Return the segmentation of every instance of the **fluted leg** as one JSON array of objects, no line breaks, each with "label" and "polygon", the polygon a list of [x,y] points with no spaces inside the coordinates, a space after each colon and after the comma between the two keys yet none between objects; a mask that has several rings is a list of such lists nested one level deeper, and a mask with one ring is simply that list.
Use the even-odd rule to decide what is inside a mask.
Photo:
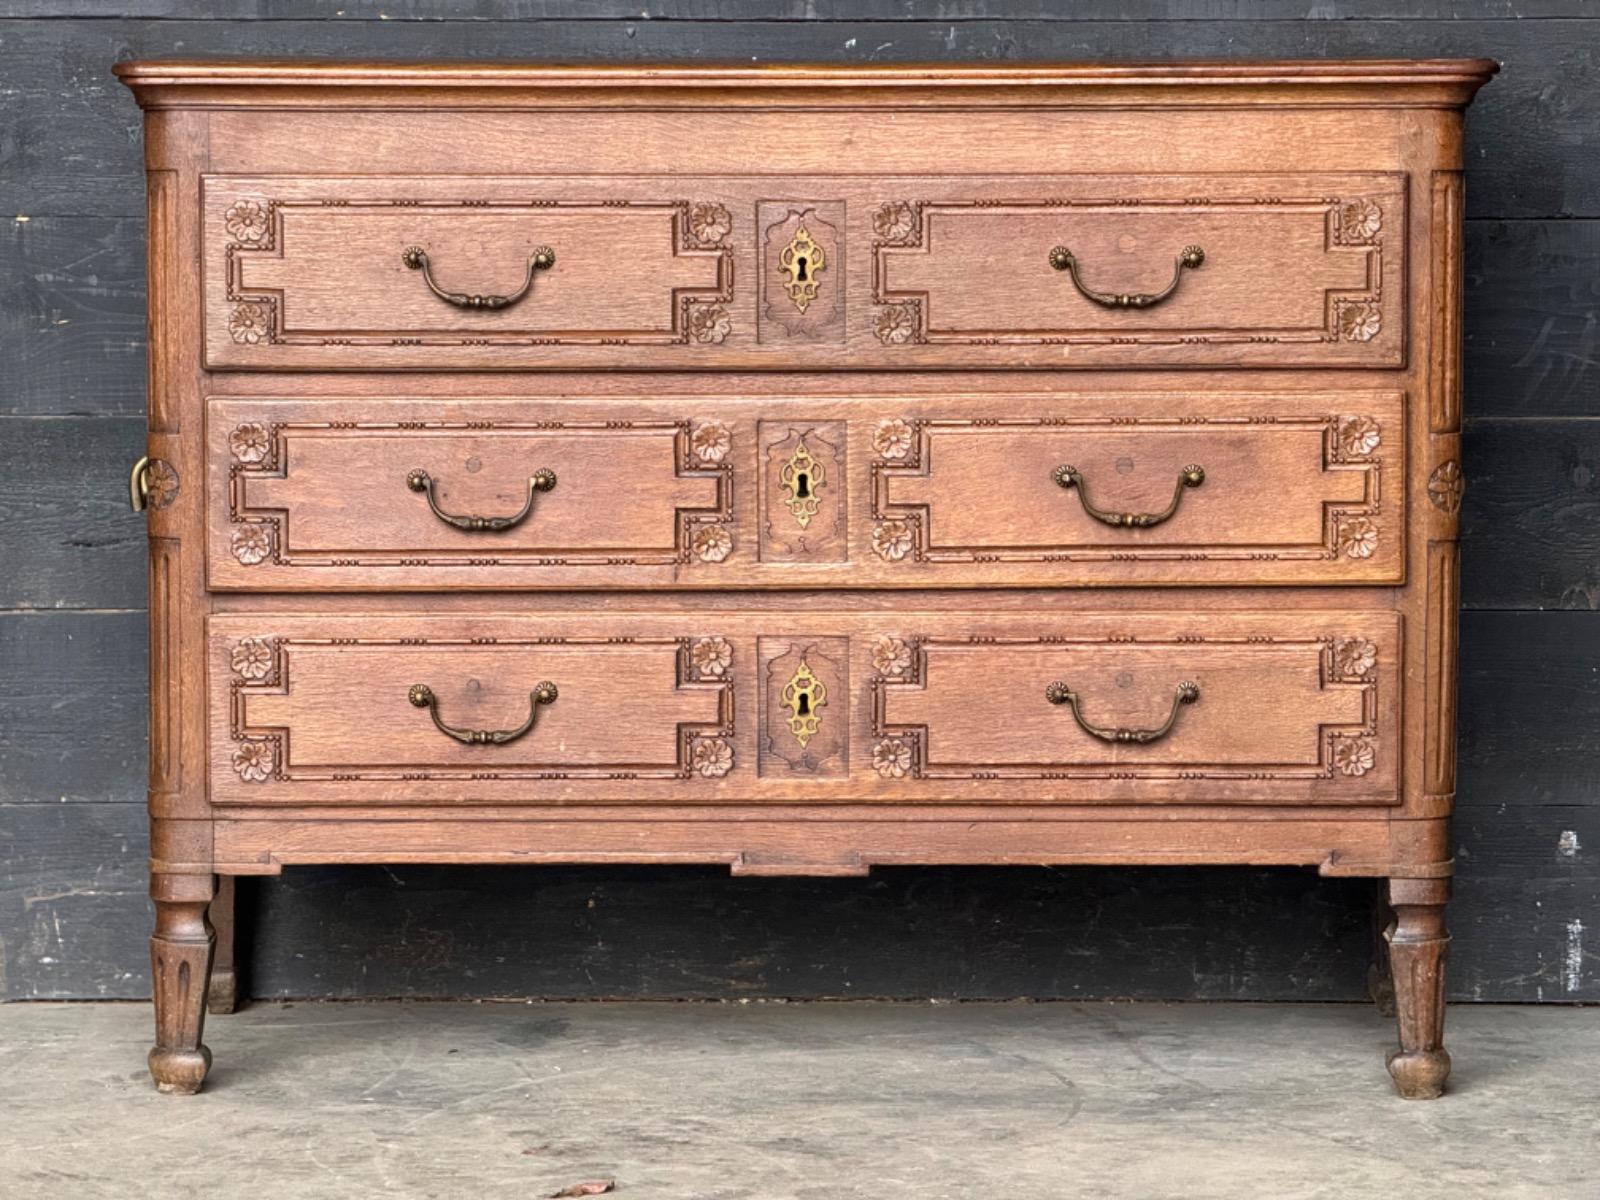
[{"label": "fluted leg", "polygon": [[235,877],[220,876],[217,882],[216,893],[209,906],[209,918],[216,940],[207,998],[207,1011],[213,1015],[225,1015],[235,1012],[238,1000],[236,897]]},{"label": "fluted leg", "polygon": [[1388,898],[1396,916],[1388,935],[1399,1033],[1400,1049],[1389,1056],[1388,1067],[1401,1096],[1408,1099],[1433,1099],[1441,1094],[1452,1063],[1443,1043],[1445,1011],[1445,966],[1449,941],[1444,912],[1449,893],[1448,879],[1391,879]]},{"label": "fluted leg", "polygon": [[156,927],[151,941],[156,1040],[147,1062],[159,1092],[191,1094],[199,1091],[212,1059],[202,1040],[208,984],[215,939],[207,915],[212,889],[211,876],[156,876],[151,880],[156,909]]}]

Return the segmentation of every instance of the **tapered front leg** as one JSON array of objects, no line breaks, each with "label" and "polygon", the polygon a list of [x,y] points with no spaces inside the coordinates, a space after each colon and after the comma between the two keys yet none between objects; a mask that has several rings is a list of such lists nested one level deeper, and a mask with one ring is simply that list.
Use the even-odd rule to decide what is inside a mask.
[{"label": "tapered front leg", "polygon": [[151,941],[156,1040],[147,1062],[159,1092],[191,1095],[200,1090],[212,1058],[202,1039],[215,937],[207,916],[213,889],[212,876],[158,875],[151,878],[157,924]]},{"label": "tapered front leg", "polygon": [[1445,967],[1449,938],[1445,923],[1445,905],[1450,893],[1448,879],[1391,879],[1389,885],[1389,901],[1396,916],[1388,934],[1400,1047],[1388,1059],[1388,1068],[1401,1096],[1408,1099],[1433,1099],[1441,1094],[1452,1064],[1443,1044],[1445,1009]]}]

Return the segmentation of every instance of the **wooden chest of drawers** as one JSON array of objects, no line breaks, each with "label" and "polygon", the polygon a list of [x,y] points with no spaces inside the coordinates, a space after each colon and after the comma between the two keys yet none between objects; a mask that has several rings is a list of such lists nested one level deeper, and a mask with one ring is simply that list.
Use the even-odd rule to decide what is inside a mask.
[{"label": "wooden chest of drawers", "polygon": [[864,874],[876,863],[1278,863],[1388,879],[1400,1046],[1389,1067],[1404,1096],[1437,1096],[1450,1066],[1441,1041],[1455,718],[1462,110],[1493,64],[1428,61],[987,69],[614,69],[149,63],[118,68],[147,112],[151,328],[149,454],[134,473],[151,536],[151,815],[158,1086],[197,1091],[211,1059],[201,1040],[216,878],[326,862],[723,863],[743,874]]}]

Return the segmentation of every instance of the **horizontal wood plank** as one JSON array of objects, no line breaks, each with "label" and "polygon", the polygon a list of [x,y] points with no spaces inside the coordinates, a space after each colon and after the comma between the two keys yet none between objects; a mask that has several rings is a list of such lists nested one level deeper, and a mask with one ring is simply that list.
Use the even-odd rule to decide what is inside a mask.
[{"label": "horizontal wood plank", "polygon": [[1267,21],[913,21],[707,22],[703,21],[379,22],[359,27],[320,21],[20,21],[0,45],[0,73],[15,91],[0,124],[0,140],[14,148],[0,187],[0,213],[133,216],[140,211],[138,115],[131,98],[109,79],[110,58],[297,56],[568,61],[779,61],[1160,60],[1181,45],[1185,57],[1375,57],[1483,55],[1499,58],[1507,69],[1479,98],[1469,123],[1469,212],[1478,217],[1599,216],[1600,162],[1583,150],[1600,97],[1588,84],[1590,23],[1578,20],[1461,20],[1441,39],[1438,23],[1425,20]]}]

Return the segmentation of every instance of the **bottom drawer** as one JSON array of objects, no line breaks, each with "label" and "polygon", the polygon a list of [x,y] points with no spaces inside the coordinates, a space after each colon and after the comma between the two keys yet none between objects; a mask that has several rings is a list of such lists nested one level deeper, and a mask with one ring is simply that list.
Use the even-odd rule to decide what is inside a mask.
[{"label": "bottom drawer", "polygon": [[210,618],[211,800],[218,805],[875,802],[1101,803],[1383,805],[1398,803],[1400,617],[1373,612],[1023,613],[906,612],[886,613],[737,613],[384,615],[220,615]]}]

